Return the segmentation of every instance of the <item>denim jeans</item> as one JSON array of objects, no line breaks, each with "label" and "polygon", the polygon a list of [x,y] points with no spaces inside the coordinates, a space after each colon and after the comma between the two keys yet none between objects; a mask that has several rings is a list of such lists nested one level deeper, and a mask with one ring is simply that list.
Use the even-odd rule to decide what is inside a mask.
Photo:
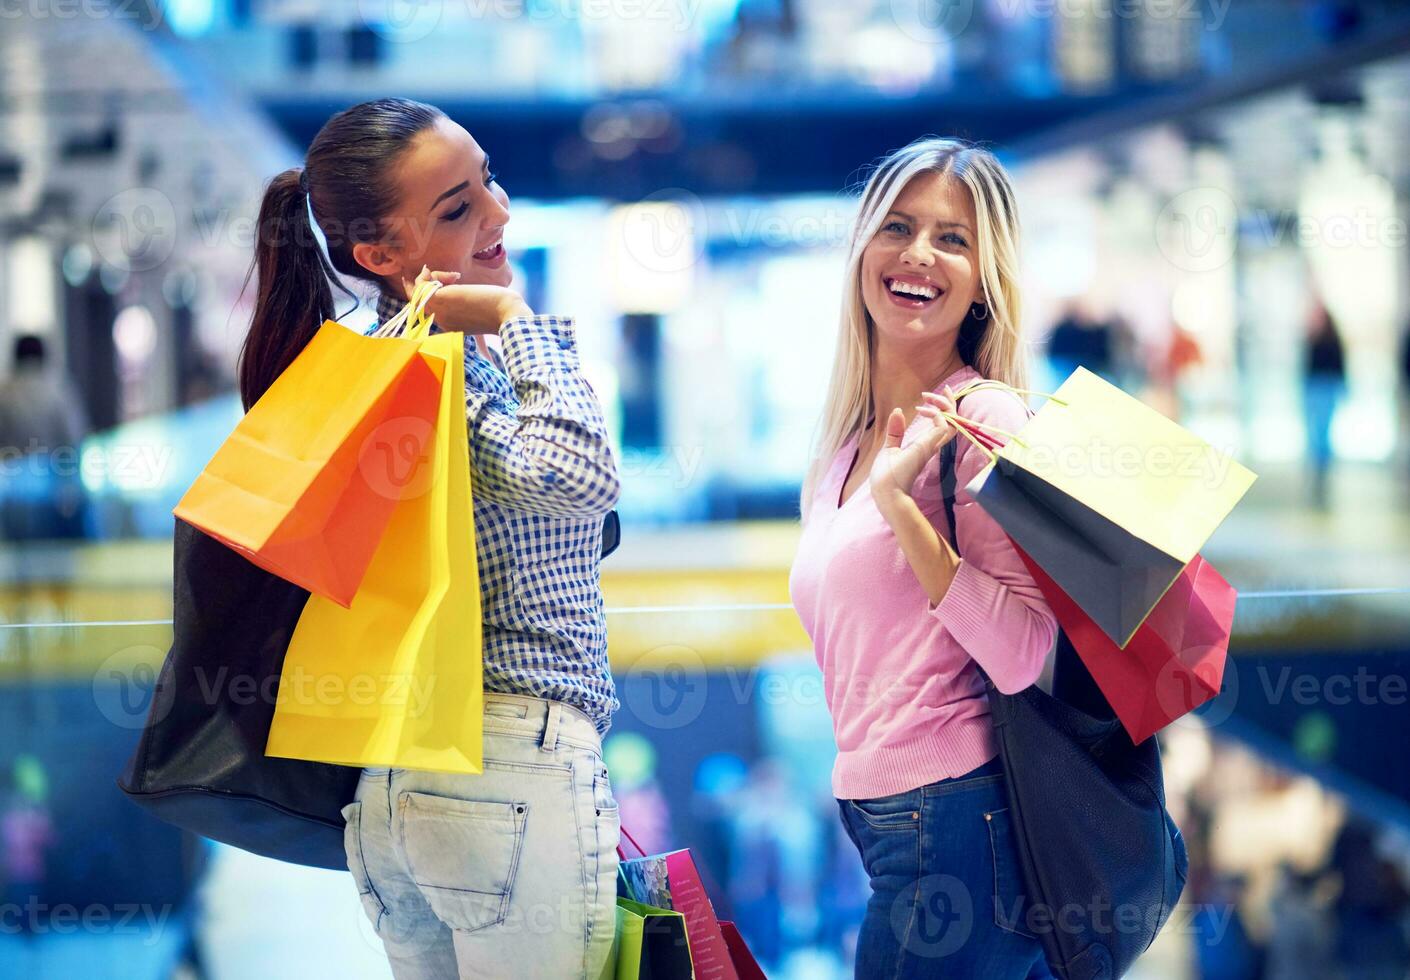
[{"label": "denim jeans", "polygon": [[1038,939],[1023,926],[1026,909],[1010,821],[1001,761],[997,758],[961,777],[943,780],[906,792],[871,800],[837,800],[846,832],[860,853],[872,889],[858,939],[854,976],[860,980],[949,977],[994,979],[1051,977]]},{"label": "denim jeans", "polygon": [[595,726],[585,714],[566,704],[530,697],[486,692],[484,700],[484,773],[472,775],[394,768],[364,768],[353,802],[345,806],[347,859],[364,909],[384,947],[396,980],[506,976],[598,979],[606,966],[614,937],[619,819]]}]

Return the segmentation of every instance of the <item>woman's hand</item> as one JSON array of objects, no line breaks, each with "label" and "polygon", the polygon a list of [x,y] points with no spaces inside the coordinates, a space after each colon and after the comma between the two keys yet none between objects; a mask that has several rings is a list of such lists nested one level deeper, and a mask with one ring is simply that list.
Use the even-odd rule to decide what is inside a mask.
[{"label": "woman's hand", "polygon": [[904,414],[900,408],[895,409],[885,423],[884,441],[871,468],[869,478],[873,499],[883,516],[894,514],[896,506],[910,499],[911,489],[924,467],[935,457],[943,446],[957,435],[957,429],[941,413],[955,411],[955,401],[949,386],[945,386],[942,394],[923,393],[924,404],[917,406],[917,414],[930,420],[930,424],[920,436],[903,448],[901,444],[906,428]]},{"label": "woman's hand", "polygon": [[533,312],[520,295],[505,287],[486,285],[458,285],[459,274],[451,272],[433,272],[425,268],[414,284],[403,281],[408,297],[417,284],[433,279],[444,284],[428,299],[426,310],[443,329],[471,334],[496,334],[503,323],[518,316],[532,316]]}]

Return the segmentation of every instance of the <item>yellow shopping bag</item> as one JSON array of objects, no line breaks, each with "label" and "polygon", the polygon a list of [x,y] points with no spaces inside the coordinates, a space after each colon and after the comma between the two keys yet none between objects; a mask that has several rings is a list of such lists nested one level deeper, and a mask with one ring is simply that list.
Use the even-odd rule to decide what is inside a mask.
[{"label": "yellow shopping bag", "polygon": [[966,491],[1115,644],[1122,648],[1254,481],[1256,475],[1207,442],[1086,369],[1078,368],[1024,426],[993,454],[994,462],[978,474]]},{"label": "yellow shopping bag", "polygon": [[482,652],[480,591],[476,561],[464,397],[464,335],[453,331],[426,337],[431,321],[416,314],[409,334],[439,380],[439,410],[422,467],[410,479],[413,488],[398,502],[356,596],[348,609],[315,594],[305,607],[286,652],[266,755],[356,766],[386,766],[478,774],[482,767]]}]

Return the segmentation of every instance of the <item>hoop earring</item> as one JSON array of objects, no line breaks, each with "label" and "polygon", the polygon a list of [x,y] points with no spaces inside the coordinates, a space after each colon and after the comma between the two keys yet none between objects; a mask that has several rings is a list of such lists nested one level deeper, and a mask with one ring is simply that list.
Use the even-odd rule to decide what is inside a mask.
[{"label": "hoop earring", "polygon": [[[972,304],[970,314],[975,320],[980,321],[987,319],[988,313],[987,306],[980,304]],[[979,312],[975,312],[977,307]]]}]

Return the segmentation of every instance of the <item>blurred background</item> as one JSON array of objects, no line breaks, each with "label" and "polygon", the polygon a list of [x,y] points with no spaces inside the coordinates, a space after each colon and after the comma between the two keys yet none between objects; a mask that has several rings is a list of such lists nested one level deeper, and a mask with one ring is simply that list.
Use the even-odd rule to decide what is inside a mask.
[{"label": "blurred background", "polygon": [[[1241,592],[1223,695],[1162,733],[1170,805],[1191,846],[1192,872],[1181,905],[1134,975],[1145,978],[1404,978],[1410,970],[1410,496],[1410,261],[1410,8],[1384,0],[0,0],[0,968],[0,975],[32,978],[385,977],[390,974],[347,875],[297,868],[183,837],[124,800],[112,783],[135,742],[171,632],[171,508],[241,415],[232,374],[254,295],[243,291],[262,183],[294,163],[329,114],[365,98],[402,94],[439,104],[490,152],[513,205],[505,240],[519,285],[535,308],[575,315],[587,374],[608,408],[624,475],[622,548],[603,565],[612,657],[623,705],[606,745],[625,824],[650,849],[693,848],[723,917],[735,919],[772,978],[847,978],[867,884],[828,791],[833,742],[819,674],[786,594],[800,483],[833,350],[852,193],[864,164],[926,132],[985,140],[1012,169],[1024,228],[1025,317],[1042,391],[1083,363],[1241,458],[1261,479],[1203,552]],[[343,322],[370,322],[366,303]]]}]

